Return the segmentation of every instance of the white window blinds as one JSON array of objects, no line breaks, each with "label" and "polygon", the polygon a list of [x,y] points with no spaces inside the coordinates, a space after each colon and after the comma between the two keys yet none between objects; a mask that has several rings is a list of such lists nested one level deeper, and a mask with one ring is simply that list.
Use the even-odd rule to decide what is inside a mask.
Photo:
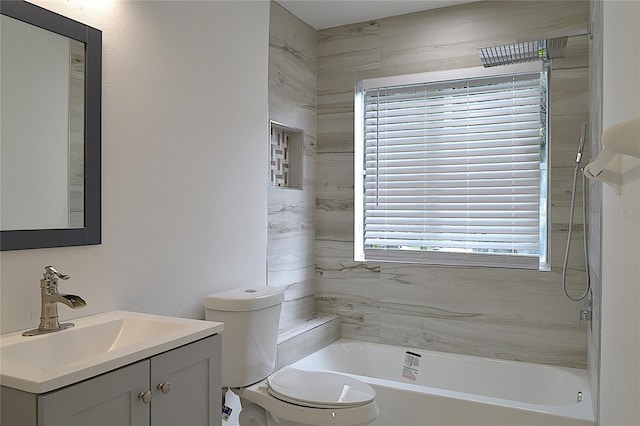
[{"label": "white window blinds", "polygon": [[356,207],[356,252],[356,260],[404,261],[437,264],[547,269],[547,226],[546,73],[538,71],[452,80],[362,89],[356,96],[359,113],[356,148],[361,151],[355,168],[363,173],[356,180]]}]

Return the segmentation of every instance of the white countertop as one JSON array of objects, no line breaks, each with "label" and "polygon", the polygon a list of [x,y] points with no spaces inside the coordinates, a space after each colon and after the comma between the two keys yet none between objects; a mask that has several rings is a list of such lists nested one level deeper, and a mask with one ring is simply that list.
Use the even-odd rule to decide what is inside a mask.
[{"label": "white countertop", "polygon": [[123,311],[112,311],[105,313],[72,320],[75,326],[68,329],[42,335],[26,337],[20,332],[11,333],[0,336],[0,385],[9,387],[36,394],[48,392],[101,374],[224,331],[224,324],[219,322],[169,317],[164,316]]}]

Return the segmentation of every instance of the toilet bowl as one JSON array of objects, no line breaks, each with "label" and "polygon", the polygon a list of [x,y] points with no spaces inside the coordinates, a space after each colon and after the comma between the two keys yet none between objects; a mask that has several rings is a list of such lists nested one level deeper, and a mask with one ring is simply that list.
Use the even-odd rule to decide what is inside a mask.
[{"label": "toilet bowl", "polygon": [[378,416],[379,412],[375,399],[375,391],[367,384],[348,376],[334,373],[302,370],[286,367],[276,371],[277,339],[280,311],[283,298],[282,289],[264,286],[241,288],[210,295],[205,298],[205,319],[225,323],[225,330],[222,334],[222,386],[230,389],[241,398],[243,409],[239,417],[241,426],[293,426],[316,425],[356,426],[371,424]]},{"label": "toilet bowl", "polygon": [[[378,417],[379,411],[374,399],[375,391],[369,385],[349,377],[333,373],[306,371],[285,367],[275,373],[265,380],[251,386],[233,390],[240,398],[261,407],[264,411],[267,425],[297,426],[306,425],[328,425],[345,426],[368,425]],[[243,426],[245,416],[241,412],[240,419]],[[253,409],[248,413],[255,413]]]}]

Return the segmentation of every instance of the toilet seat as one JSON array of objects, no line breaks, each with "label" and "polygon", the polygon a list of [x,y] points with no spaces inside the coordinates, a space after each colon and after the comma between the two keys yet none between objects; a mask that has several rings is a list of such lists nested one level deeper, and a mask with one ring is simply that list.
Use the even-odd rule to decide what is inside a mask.
[{"label": "toilet seat", "polygon": [[[315,408],[285,401],[273,396],[268,390],[267,378],[260,382],[244,388],[233,388],[233,392],[246,402],[255,404],[265,410],[268,416],[274,416],[281,425],[311,425],[320,426],[324,425],[341,426],[367,425],[374,421],[379,415],[379,409],[375,400],[363,405],[338,409],[334,409],[327,407]],[[314,386],[308,382],[307,386]]]},{"label": "toilet seat", "polygon": [[268,393],[274,397],[283,401],[305,407],[331,409],[342,409],[362,406],[372,402],[375,397],[375,390],[367,384],[348,376],[329,372],[309,371],[289,367],[285,367],[267,378]]}]

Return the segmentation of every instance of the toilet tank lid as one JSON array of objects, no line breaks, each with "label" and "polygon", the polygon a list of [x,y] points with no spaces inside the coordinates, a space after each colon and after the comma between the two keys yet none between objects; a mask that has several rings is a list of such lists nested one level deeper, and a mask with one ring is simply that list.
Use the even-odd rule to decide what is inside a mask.
[{"label": "toilet tank lid", "polygon": [[254,286],[234,289],[212,294],[204,298],[204,308],[221,311],[249,311],[262,309],[282,303],[283,299],[283,290],[277,287],[261,286]]}]

